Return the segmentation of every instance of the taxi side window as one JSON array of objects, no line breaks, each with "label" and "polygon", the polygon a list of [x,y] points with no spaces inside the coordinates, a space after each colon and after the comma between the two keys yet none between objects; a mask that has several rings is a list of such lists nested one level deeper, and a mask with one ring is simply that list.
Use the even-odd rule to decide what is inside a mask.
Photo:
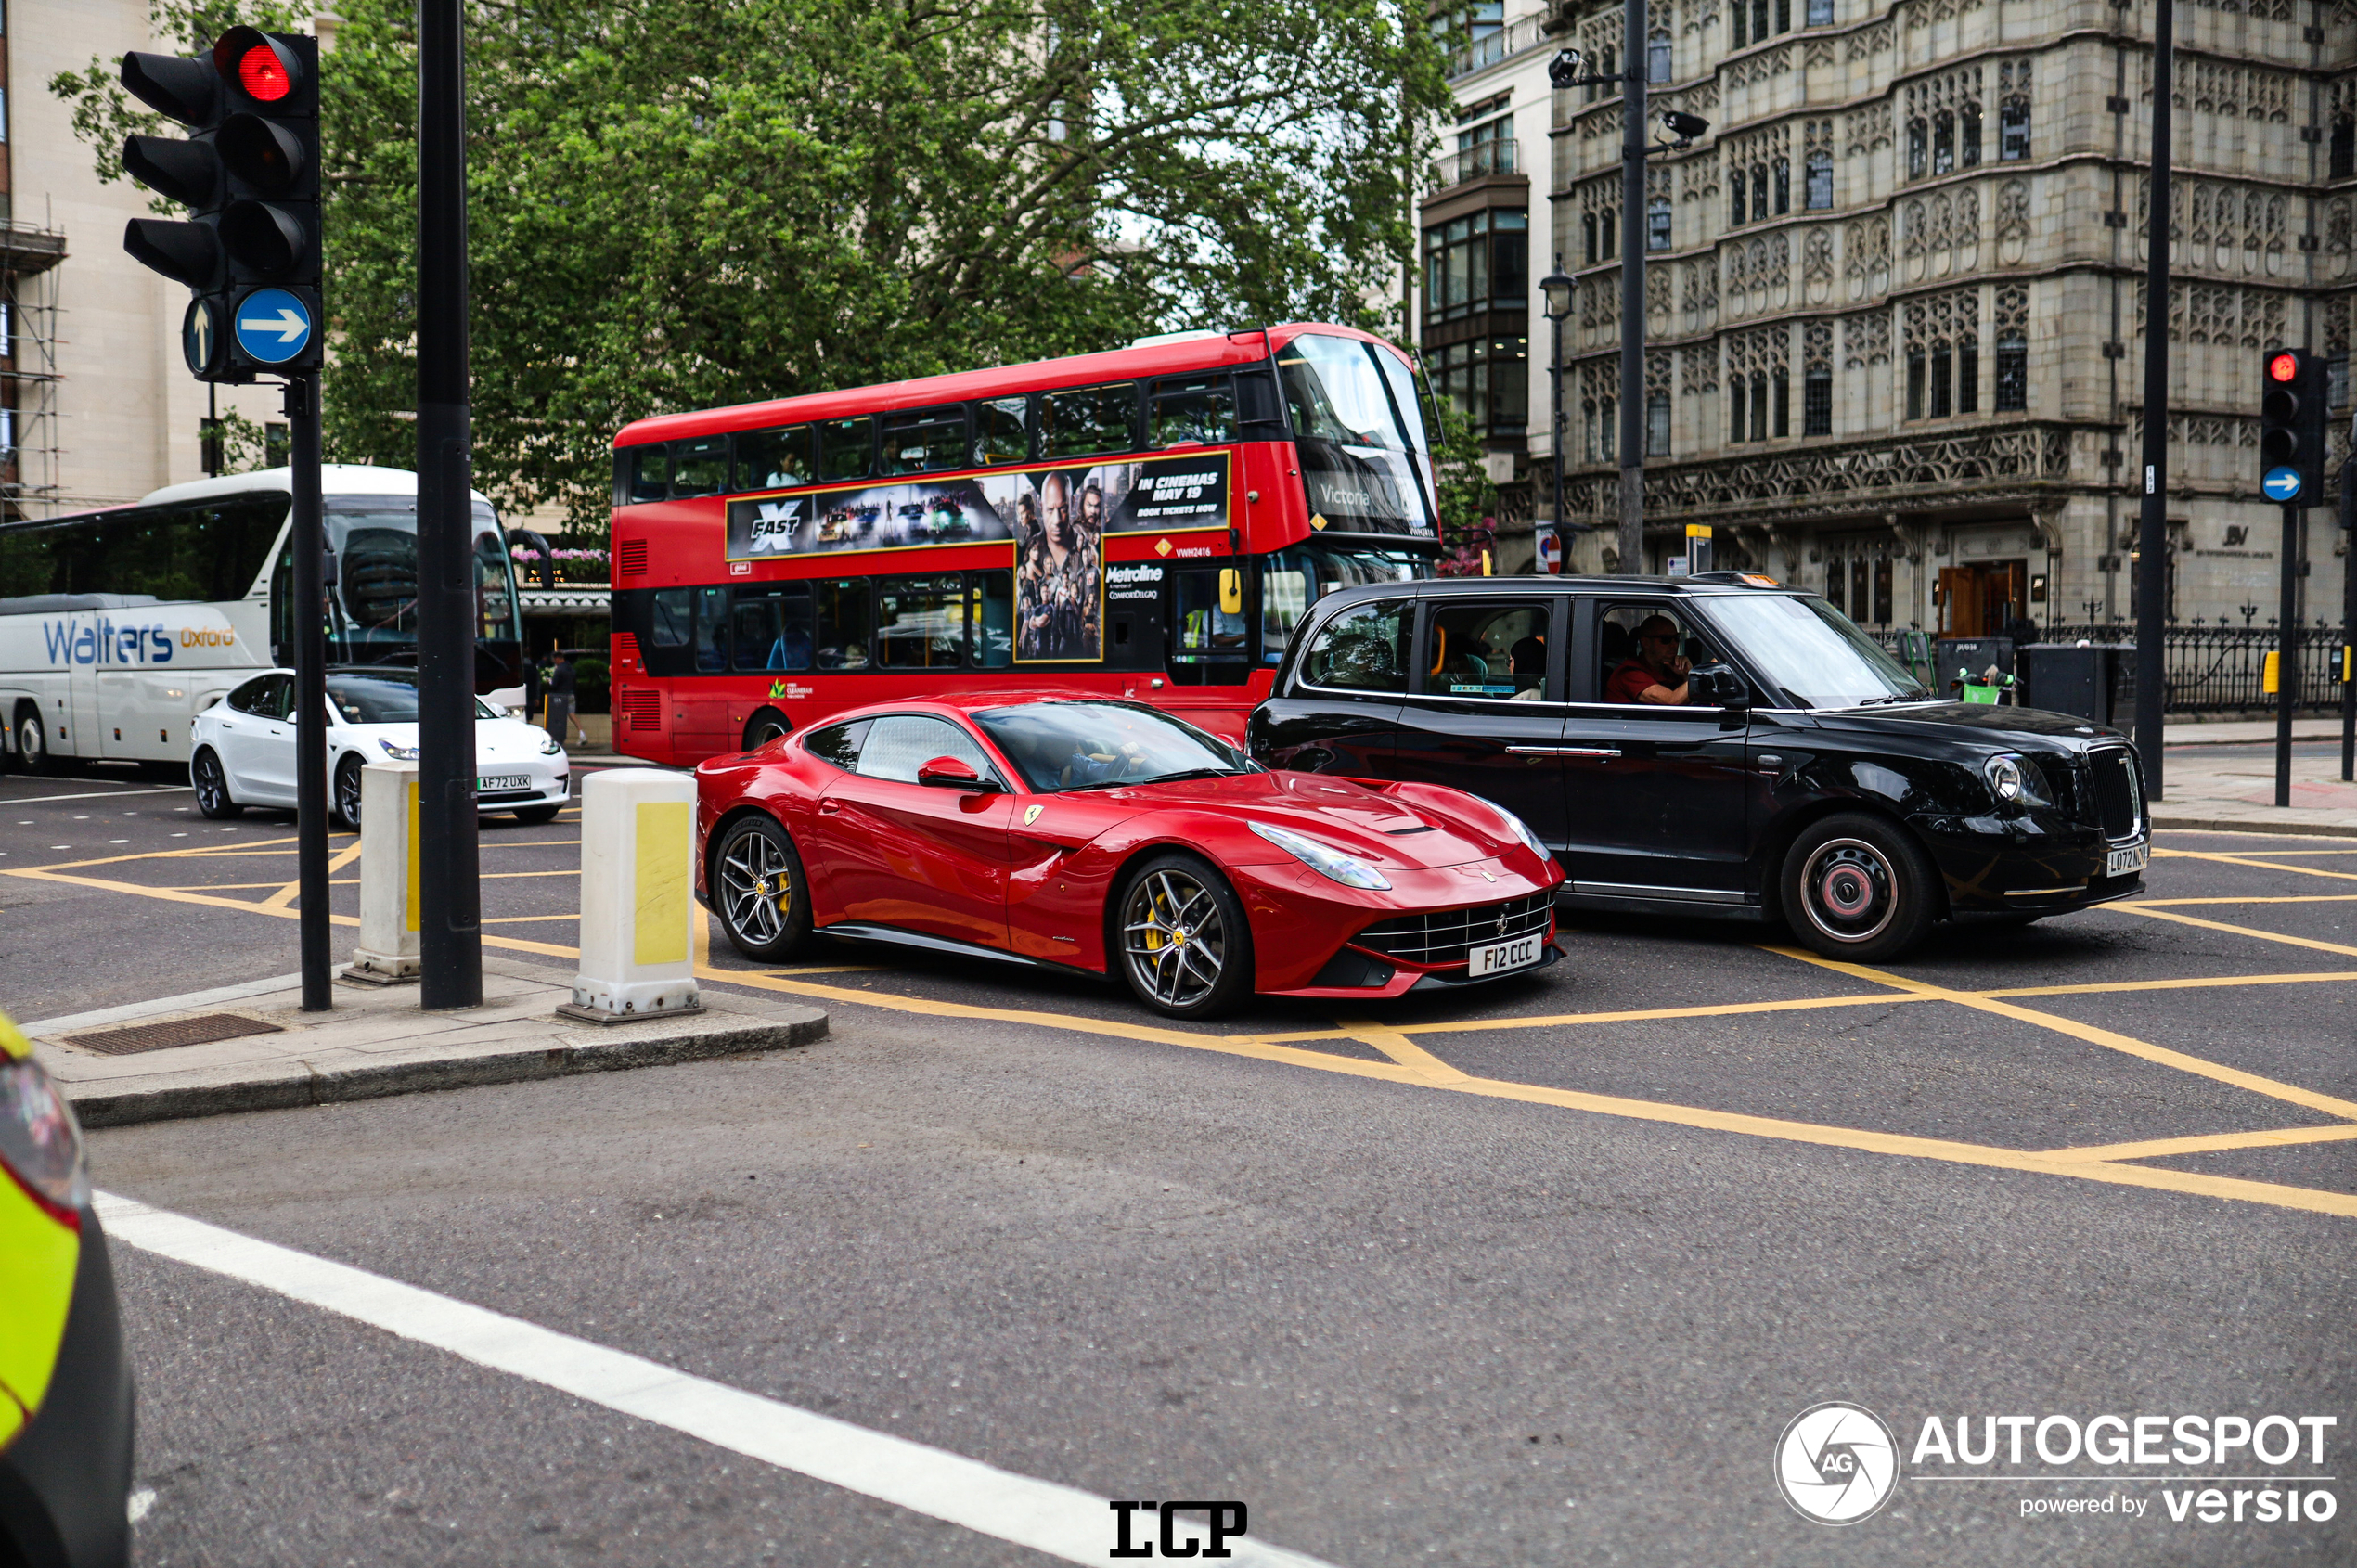
[{"label": "taxi side window", "polygon": [[827,726],[811,732],[804,742],[805,749],[812,754],[836,767],[849,772],[857,766],[863,739],[872,721],[860,720]]},{"label": "taxi side window", "polygon": [[1355,606],[1335,615],[1320,627],[1301,661],[1299,678],[1307,684],[1346,690],[1392,693],[1406,692],[1410,633],[1412,623],[1411,601],[1397,600]]},{"label": "taxi side window", "polygon": [[1546,700],[1550,610],[1544,603],[1500,604],[1483,602],[1436,601],[1427,624],[1423,694],[1432,696],[1534,701]]},{"label": "taxi side window", "polygon": [[1698,634],[1697,624],[1667,601],[1609,604],[1598,617],[1599,653],[1593,666],[1600,690],[1582,699],[1587,701],[1628,704],[1635,700],[1629,693],[1639,677],[1631,674],[1616,695],[1615,675],[1646,658],[1648,652],[1643,627],[1655,620],[1668,622],[1671,640],[1652,650],[1658,656],[1685,658],[1693,668],[1718,662],[1722,655]]}]

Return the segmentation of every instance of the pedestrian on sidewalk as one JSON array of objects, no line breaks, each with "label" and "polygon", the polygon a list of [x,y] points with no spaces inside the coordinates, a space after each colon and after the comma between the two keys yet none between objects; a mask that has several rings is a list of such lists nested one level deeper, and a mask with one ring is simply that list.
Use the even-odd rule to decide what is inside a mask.
[{"label": "pedestrian on sidewalk", "polygon": [[548,683],[547,700],[547,730],[560,744],[569,744],[574,725],[575,673],[569,651],[559,649]]}]

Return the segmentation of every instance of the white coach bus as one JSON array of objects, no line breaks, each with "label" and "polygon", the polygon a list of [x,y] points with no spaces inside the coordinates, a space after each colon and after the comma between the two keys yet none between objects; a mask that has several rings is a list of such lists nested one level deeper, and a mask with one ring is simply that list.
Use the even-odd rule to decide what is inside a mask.
[{"label": "white coach bus", "polygon": [[[0,765],[47,770],[91,758],[185,765],[192,717],[257,671],[293,663],[290,470],[282,468],[166,487],[126,508],[0,525]],[[328,664],[415,664],[417,627],[416,475],[404,469],[329,464],[321,470],[327,543],[325,622]],[[505,532],[487,498],[473,495],[478,692],[496,702],[522,703],[520,601]]]}]

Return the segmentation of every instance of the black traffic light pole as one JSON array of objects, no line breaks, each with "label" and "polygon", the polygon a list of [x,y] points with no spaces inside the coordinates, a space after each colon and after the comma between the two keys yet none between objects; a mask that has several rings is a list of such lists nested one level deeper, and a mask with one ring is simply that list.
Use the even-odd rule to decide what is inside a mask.
[{"label": "black traffic light pole", "polygon": [[2280,809],[2290,806],[2293,719],[2299,689],[2299,573],[2304,507],[2289,503],[2282,508],[2282,539],[2278,628],[2280,650],[2278,654],[2275,754],[2274,804]]},{"label": "black traffic light pole", "polygon": [[[2357,456],[2353,456],[2342,466],[2338,516],[2343,548],[2344,569],[2343,620],[2339,675],[2341,678],[2341,778],[2345,781],[2357,780],[2357,529],[2351,526],[2357,520]],[[2357,445],[2357,418],[2352,418],[2352,443]]]},{"label": "black traffic light pole", "polygon": [[2173,0],[2157,0],[2153,47],[2149,214],[2142,469],[2143,491],[2136,558],[2136,618],[2135,741],[2141,756],[2147,803],[2160,799],[2164,789],[2165,643],[2170,570],[2166,524],[2168,353],[2173,44]]},{"label": "black traffic light pole", "polygon": [[470,485],[470,404],[462,12],[460,0],[421,0],[419,9],[418,426],[420,952],[423,1009],[471,1008],[482,1000],[479,855],[474,723],[475,613]]},{"label": "black traffic light pole", "polygon": [[296,374],[286,379],[284,409],[290,435],[291,531],[297,715],[298,867],[301,969],[303,1011],[331,1009],[331,935],[325,725],[323,519],[319,381],[316,374]]}]

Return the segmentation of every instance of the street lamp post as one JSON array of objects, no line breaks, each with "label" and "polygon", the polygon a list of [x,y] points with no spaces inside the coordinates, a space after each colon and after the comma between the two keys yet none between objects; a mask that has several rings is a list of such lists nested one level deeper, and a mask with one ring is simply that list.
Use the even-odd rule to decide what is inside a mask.
[{"label": "street lamp post", "polygon": [[1552,416],[1552,525],[1558,550],[1558,571],[1568,573],[1570,563],[1570,528],[1565,519],[1565,417],[1562,383],[1562,347],[1563,323],[1570,312],[1574,280],[1563,272],[1560,252],[1553,271],[1540,282],[1545,302],[1544,313],[1551,323],[1552,340],[1550,369]]}]

